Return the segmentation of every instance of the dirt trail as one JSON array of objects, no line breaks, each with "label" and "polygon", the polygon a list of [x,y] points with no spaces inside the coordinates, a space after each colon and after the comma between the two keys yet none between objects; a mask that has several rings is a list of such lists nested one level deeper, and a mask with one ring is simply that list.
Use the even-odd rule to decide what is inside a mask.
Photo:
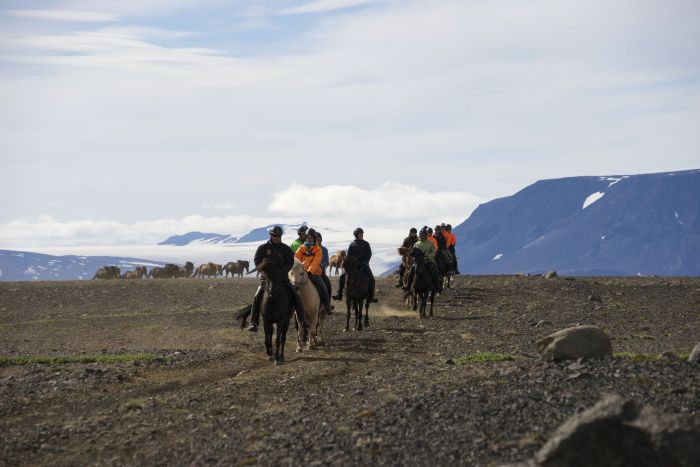
[{"label": "dirt trail", "polygon": [[[286,366],[276,367],[265,358],[262,333],[239,331],[233,311],[247,304],[257,284],[253,279],[34,283],[0,283],[0,357],[14,357],[148,354],[148,360],[117,363],[62,363],[0,366],[0,430],[3,434],[0,464],[53,465],[146,463],[159,465],[206,464],[248,464],[279,465],[318,462],[325,464],[458,464],[481,465],[527,458],[540,446],[558,423],[605,392],[622,392],[669,411],[697,413],[700,408],[700,372],[681,363],[621,359],[584,363],[583,370],[571,371],[566,364],[543,364],[535,357],[534,341],[560,328],[578,323],[599,325],[611,335],[615,351],[651,355],[667,351],[687,353],[700,338],[700,278],[594,278],[558,279],[462,276],[436,302],[434,319],[422,321],[404,307],[400,292],[386,279],[378,279],[380,303],[370,308],[370,327],[362,332],[343,333],[345,314],[342,303],[326,324],[326,338],[316,351],[295,352],[295,332],[289,329]],[[518,360],[454,366],[449,360],[475,352],[513,353]]]}]

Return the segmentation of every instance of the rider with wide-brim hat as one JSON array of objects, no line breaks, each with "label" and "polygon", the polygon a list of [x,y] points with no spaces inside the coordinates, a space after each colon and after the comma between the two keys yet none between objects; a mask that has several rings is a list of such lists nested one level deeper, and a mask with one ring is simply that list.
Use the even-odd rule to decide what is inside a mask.
[{"label": "rider with wide-brim hat", "polygon": [[[303,308],[302,303],[297,291],[289,281],[288,274],[294,263],[294,254],[289,246],[281,242],[281,238],[283,234],[283,230],[278,224],[269,231],[270,237],[269,241],[259,246],[254,257],[254,263],[257,268],[264,261],[268,261],[272,263],[273,267],[277,269],[280,276],[290,292],[294,307],[301,322],[303,327],[308,327],[306,319],[306,314]],[[262,298],[265,285],[265,279],[263,275],[253,301],[251,323],[249,331],[256,332],[259,325],[260,309],[260,305]]]}]

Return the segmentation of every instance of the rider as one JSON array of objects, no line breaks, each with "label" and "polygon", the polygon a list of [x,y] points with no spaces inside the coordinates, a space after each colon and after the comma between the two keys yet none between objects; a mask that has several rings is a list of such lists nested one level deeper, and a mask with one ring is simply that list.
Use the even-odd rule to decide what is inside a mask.
[{"label": "rider", "polygon": [[305,242],[306,238],[306,233],[309,227],[305,225],[301,225],[297,230],[298,238],[293,241],[290,245],[292,252],[295,253],[301,245]]},{"label": "rider", "polygon": [[[428,234],[429,228],[425,225],[419,233],[419,240],[414,244],[413,249],[418,249],[423,253],[426,268],[431,277],[435,291],[441,292],[441,281],[435,260],[436,251],[433,242],[429,241]],[[409,271],[408,281],[407,286],[403,288],[404,292],[408,295],[412,289],[416,271],[416,264]]]},{"label": "rider", "polygon": [[434,238],[433,233],[433,229],[429,227],[428,226],[427,232],[427,236],[428,240],[432,242],[435,247],[436,252],[438,249],[438,244],[436,239]]},{"label": "rider", "polygon": [[448,243],[448,249],[452,255],[453,259],[454,269],[455,274],[458,275],[460,274],[458,269],[457,260],[455,249],[456,243],[456,235],[452,232],[452,228],[451,224],[447,224],[445,227],[446,232],[448,232],[450,236],[450,240]]},{"label": "rider", "polygon": [[[355,239],[348,248],[346,257],[353,257],[357,259],[361,269],[368,275],[369,283],[369,292],[368,299],[371,303],[379,301],[374,297],[375,285],[375,280],[369,264],[372,254],[371,248],[369,243],[363,239],[364,230],[358,226],[353,232]],[[346,277],[345,271],[339,276],[339,285],[338,294],[332,297],[335,300],[342,300]]]},{"label": "rider", "polygon": [[[413,227],[409,230],[409,235],[403,241],[402,248],[410,250],[418,239],[417,232],[417,228]],[[406,270],[404,262],[402,260],[399,270],[399,280],[395,287],[399,288],[403,286],[403,280]]]},{"label": "rider", "polygon": [[305,242],[298,248],[294,256],[303,264],[304,268],[308,275],[309,279],[313,282],[320,294],[321,301],[325,306],[328,314],[330,314],[331,304],[326,286],[321,278],[321,272],[322,250],[316,243],[316,233],[314,229],[309,229],[306,234]]},{"label": "rider", "polygon": [[[288,277],[288,273],[291,269],[294,261],[294,255],[289,246],[281,242],[281,237],[283,234],[283,230],[278,224],[270,230],[270,240],[257,248],[254,258],[254,263],[257,268],[264,260],[272,261],[281,274],[282,279],[286,284],[291,293],[293,304],[304,328],[308,327],[301,300],[296,290],[289,281]],[[255,294],[252,309],[251,325],[248,330],[256,333],[259,324],[260,306],[265,286],[265,278],[261,275],[260,285]]]},{"label": "rider", "polygon": [[[321,277],[326,287],[328,293],[328,297],[332,295],[332,286],[330,280],[327,275],[326,270],[329,265],[329,253],[327,248],[322,245],[322,234],[317,231],[316,234],[316,244],[320,247],[322,251],[321,270]],[[331,315],[331,310],[328,309],[328,314]],[[332,310],[335,306],[331,305]]]}]

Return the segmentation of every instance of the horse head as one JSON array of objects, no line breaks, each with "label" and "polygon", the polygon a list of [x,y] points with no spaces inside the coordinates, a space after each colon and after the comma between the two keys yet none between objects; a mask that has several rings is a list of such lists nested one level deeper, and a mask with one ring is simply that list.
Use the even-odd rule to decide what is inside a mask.
[{"label": "horse head", "polygon": [[294,263],[288,274],[290,281],[296,288],[300,288],[306,283],[308,279],[308,275],[304,269],[303,264],[299,260],[295,258]]}]

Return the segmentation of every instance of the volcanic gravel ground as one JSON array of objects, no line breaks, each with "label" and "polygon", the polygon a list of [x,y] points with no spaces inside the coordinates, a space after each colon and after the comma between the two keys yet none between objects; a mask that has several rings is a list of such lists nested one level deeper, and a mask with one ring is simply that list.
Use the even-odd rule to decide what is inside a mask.
[{"label": "volcanic gravel ground", "polygon": [[[341,304],[327,323],[325,338],[318,350],[295,353],[296,332],[290,327],[286,351],[287,365],[273,366],[264,353],[263,334],[238,330],[233,311],[249,303],[258,282],[252,279],[0,283],[0,357],[77,356],[148,353],[150,360],[118,363],[3,364],[0,368],[0,465],[154,464],[159,465],[208,464],[296,465],[300,464],[487,465],[526,459],[534,454],[558,425],[575,412],[594,404],[603,394],[616,393],[673,413],[697,413],[700,409],[700,370],[680,361],[615,358],[577,362],[544,363],[537,356],[533,342],[558,329],[577,324],[596,324],[611,336],[615,352],[629,352],[641,358],[666,351],[687,354],[700,339],[700,278],[600,278],[478,277],[460,276],[436,302],[434,318],[422,321],[402,304],[401,295],[389,279],[377,279],[380,303],[370,306],[370,328],[344,334],[345,314]],[[478,352],[512,353],[516,360],[485,363],[453,364],[457,357]]]}]

